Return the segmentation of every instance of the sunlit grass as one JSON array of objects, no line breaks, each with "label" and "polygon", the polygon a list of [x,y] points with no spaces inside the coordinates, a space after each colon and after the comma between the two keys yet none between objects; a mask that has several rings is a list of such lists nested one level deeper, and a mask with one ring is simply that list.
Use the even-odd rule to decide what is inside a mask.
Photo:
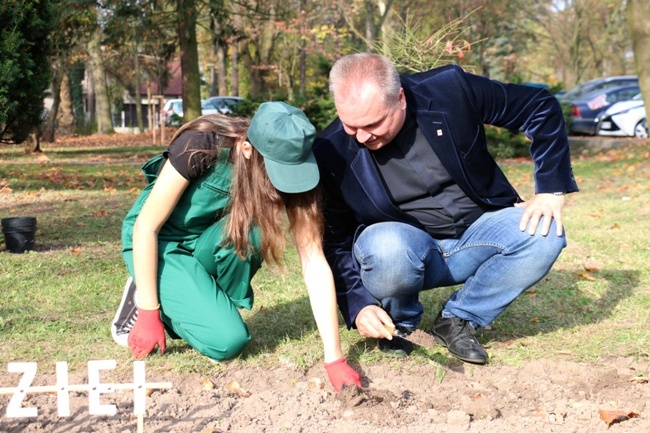
[{"label": "sunlit grass", "polygon": [[[139,169],[147,149],[154,153],[160,150],[145,146],[133,148],[104,146],[87,151],[66,147],[47,153],[52,162],[44,164],[9,148],[0,150],[0,216],[37,216],[36,250],[23,255],[7,253],[0,237],[0,368],[12,361],[33,361],[53,364],[57,361],[69,361],[71,370],[84,368],[90,359],[117,359],[118,368],[131,369],[129,350],[114,345],[109,329],[127,274],[120,255],[120,224],[143,184]],[[647,147],[636,145],[623,150],[578,153],[572,164],[582,192],[568,195],[564,215],[569,244],[549,275],[514,302],[494,324],[494,330],[480,335],[494,363],[518,364],[538,357],[589,362],[612,356],[649,357],[650,335],[650,160]],[[180,341],[168,340],[168,354],[148,357],[148,368],[182,372],[215,372],[232,363],[250,366],[309,368],[322,362],[322,349],[293,247],[288,249],[284,274],[265,265],[254,279],[255,304],[252,310],[242,312],[254,338],[241,356],[229,363],[213,364]],[[403,369],[414,363],[456,366],[460,364],[441,347],[419,348],[406,360],[397,360],[376,350],[376,342],[362,338],[356,331],[347,331],[341,319],[341,337],[344,351],[351,364],[365,366],[381,363]],[[503,161],[503,169],[524,197],[530,197],[534,190],[530,160]],[[455,288],[443,288],[424,292],[421,298],[426,310],[421,327],[428,330],[442,303]]]}]

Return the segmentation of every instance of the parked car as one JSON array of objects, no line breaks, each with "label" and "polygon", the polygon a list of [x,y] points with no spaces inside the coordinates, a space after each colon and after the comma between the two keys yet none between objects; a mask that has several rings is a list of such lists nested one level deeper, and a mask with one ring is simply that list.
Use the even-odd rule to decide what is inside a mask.
[{"label": "parked car", "polygon": [[183,111],[182,99],[171,99],[166,101],[163,107],[163,116],[165,125],[170,126],[178,126],[182,123]]},{"label": "parked car", "polygon": [[231,114],[234,110],[237,105],[244,99],[236,96],[215,96],[207,98],[202,101],[202,105],[204,109],[213,110],[221,114]]},{"label": "parked car", "polygon": [[640,92],[639,84],[623,86],[611,87],[586,94],[571,103],[571,114],[569,120],[569,133],[573,134],[596,135],[599,120],[597,115],[613,104],[617,102],[629,100]]},{"label": "parked car", "polygon": [[632,136],[642,138],[648,138],[648,129],[646,111],[643,98],[640,93],[631,100],[615,103],[599,115],[598,130],[598,135],[609,136]]},{"label": "parked car", "polygon": [[561,102],[571,102],[580,98],[589,93],[599,90],[603,90],[607,88],[628,85],[638,85],[638,77],[635,75],[622,75],[618,76],[613,76],[594,79],[576,86],[564,93],[556,94],[557,99]]},{"label": "parked car", "polygon": [[[224,97],[219,96],[207,98],[201,101],[201,105],[202,115],[213,114],[229,114],[233,112],[234,107],[241,102],[244,98],[232,96]],[[163,107],[163,114],[166,126],[180,126],[183,116],[183,108],[182,99],[172,99],[167,101]]]}]

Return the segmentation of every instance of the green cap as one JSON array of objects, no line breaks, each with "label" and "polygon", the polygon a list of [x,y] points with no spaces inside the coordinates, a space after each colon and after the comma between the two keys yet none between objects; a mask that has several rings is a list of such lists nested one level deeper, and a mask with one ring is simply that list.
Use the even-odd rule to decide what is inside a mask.
[{"label": "green cap", "polygon": [[248,131],[248,139],[264,158],[265,166],[272,184],[280,191],[288,193],[295,193],[304,192],[312,189],[319,183],[319,173],[315,158],[311,150],[316,133],[315,128],[301,110],[283,102],[266,102],[261,104],[252,119]]}]

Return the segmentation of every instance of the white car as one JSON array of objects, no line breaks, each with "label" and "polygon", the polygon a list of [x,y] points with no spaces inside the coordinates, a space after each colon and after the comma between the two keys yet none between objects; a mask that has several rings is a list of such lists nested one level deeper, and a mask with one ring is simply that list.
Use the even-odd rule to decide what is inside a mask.
[{"label": "white car", "polygon": [[599,114],[597,134],[603,136],[631,136],[641,138],[648,138],[648,129],[646,113],[644,102],[640,93],[633,98],[633,99],[616,103],[603,112]]},{"label": "white car", "polygon": [[182,122],[183,112],[182,99],[171,99],[166,101],[163,107],[163,112],[162,112],[165,124],[165,125],[170,126],[180,126],[181,120]]},{"label": "white car", "polygon": [[[215,96],[207,98],[202,101],[203,114],[217,114],[215,113],[223,114],[227,115],[232,113],[237,105],[244,99],[237,96]],[[205,111],[207,110],[211,111],[209,113]]]},{"label": "white car", "polygon": [[[227,97],[211,97],[201,101],[201,105],[202,115],[215,114],[231,114],[235,106],[243,100],[241,97],[229,96]],[[180,126],[183,118],[183,106],[182,99],[171,99],[165,102],[163,109],[163,114],[166,126]]]}]

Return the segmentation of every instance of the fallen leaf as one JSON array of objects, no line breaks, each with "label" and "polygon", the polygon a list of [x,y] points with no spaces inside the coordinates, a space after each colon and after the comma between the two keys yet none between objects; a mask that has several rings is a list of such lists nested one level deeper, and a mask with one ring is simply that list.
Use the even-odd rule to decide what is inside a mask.
[{"label": "fallen leaf", "polygon": [[627,412],[619,410],[607,410],[599,409],[598,411],[601,419],[606,422],[609,427],[614,423],[624,421],[631,418],[635,418],[639,416],[637,413],[631,412]]},{"label": "fallen leaf", "polygon": [[591,212],[590,215],[591,216],[597,218],[601,218],[603,217],[603,213],[602,210],[598,210],[600,211]]},{"label": "fallen leaf", "polygon": [[630,382],[637,384],[641,384],[648,383],[649,379],[646,377],[637,377],[630,379]]},{"label": "fallen leaf", "polygon": [[233,394],[236,394],[242,397],[246,398],[252,395],[252,394],[243,388],[241,386],[238,381],[235,380],[231,380],[233,381],[228,382],[226,386],[227,391]]},{"label": "fallen leaf", "polygon": [[576,275],[581,277],[587,280],[591,281],[595,281],[597,279],[591,275],[587,272],[583,272],[583,273],[576,274]]},{"label": "fallen leaf", "polygon": [[538,323],[539,321],[540,320],[536,317],[534,317],[530,319],[530,323]]}]

